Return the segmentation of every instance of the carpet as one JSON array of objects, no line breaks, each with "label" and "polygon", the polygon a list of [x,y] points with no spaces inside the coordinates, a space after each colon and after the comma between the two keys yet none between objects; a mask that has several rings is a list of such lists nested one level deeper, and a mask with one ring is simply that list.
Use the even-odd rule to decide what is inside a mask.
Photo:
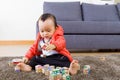
[{"label": "carpet", "polygon": [[[71,80],[120,80],[120,54],[103,55],[101,53],[101,56],[79,56],[73,57],[73,58],[78,60],[81,66],[81,68],[79,72],[78,70],[78,74],[71,76]],[[45,74],[39,73],[34,72],[36,71],[26,72],[15,72],[13,67],[8,66],[8,61],[9,61],[15,58],[19,58],[17,57],[0,57],[0,80],[48,80],[48,76],[43,75]],[[90,65],[91,69],[90,68],[90,73],[86,75],[84,74],[83,73],[83,66],[86,65]],[[105,60],[102,59],[105,58]]]}]

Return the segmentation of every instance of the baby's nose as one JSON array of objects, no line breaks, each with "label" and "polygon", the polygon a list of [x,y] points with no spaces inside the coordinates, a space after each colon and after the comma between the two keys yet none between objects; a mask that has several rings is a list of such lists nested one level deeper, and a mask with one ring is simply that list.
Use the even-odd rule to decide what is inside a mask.
[{"label": "baby's nose", "polygon": [[44,32],[44,35],[47,35],[47,32]]}]

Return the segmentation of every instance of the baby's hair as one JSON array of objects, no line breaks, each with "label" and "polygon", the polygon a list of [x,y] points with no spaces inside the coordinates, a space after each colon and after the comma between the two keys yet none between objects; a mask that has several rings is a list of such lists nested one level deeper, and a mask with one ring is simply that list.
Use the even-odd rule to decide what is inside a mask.
[{"label": "baby's hair", "polygon": [[54,26],[57,27],[58,27],[57,23],[56,18],[53,14],[47,13],[43,13],[45,14],[42,14],[38,20],[39,21],[40,20],[44,22],[44,21],[48,19],[52,19],[54,22]]}]

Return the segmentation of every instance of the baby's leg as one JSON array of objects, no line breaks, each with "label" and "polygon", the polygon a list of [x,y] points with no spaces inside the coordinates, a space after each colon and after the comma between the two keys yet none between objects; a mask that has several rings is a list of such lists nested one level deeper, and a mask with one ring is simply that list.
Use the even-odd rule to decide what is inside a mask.
[{"label": "baby's leg", "polygon": [[77,60],[73,60],[70,65],[69,69],[69,73],[72,75],[77,74],[78,70],[80,70],[80,65],[79,65]]},{"label": "baby's leg", "polygon": [[32,69],[32,67],[24,63],[18,63],[16,66],[20,68],[21,71],[31,71]]}]

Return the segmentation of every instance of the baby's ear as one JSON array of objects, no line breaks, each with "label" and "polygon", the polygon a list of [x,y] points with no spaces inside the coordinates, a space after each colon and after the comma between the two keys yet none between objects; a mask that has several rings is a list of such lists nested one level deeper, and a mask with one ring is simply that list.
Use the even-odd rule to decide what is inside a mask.
[{"label": "baby's ear", "polygon": [[58,26],[55,26],[55,28],[56,30]]}]

